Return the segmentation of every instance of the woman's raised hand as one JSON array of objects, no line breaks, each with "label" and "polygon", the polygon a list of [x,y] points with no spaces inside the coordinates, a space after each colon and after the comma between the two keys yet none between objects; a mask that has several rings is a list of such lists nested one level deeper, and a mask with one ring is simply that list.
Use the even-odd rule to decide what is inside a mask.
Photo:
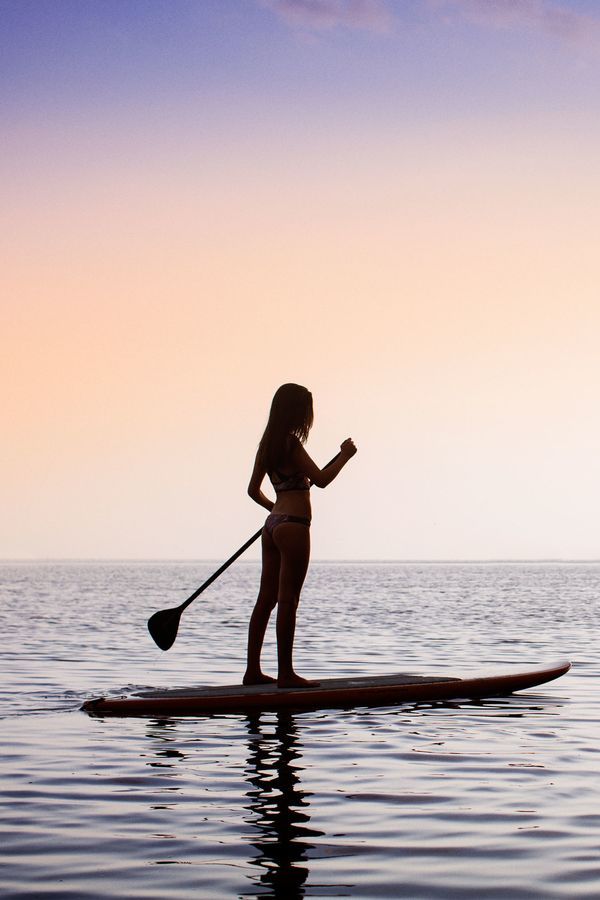
[{"label": "woman's raised hand", "polygon": [[354,441],[350,438],[347,438],[340,446],[341,454],[348,459],[355,455],[357,451]]}]

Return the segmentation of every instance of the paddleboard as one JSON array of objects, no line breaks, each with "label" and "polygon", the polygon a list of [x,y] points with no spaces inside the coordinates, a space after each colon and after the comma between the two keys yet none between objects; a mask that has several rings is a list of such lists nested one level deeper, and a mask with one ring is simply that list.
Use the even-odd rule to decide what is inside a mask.
[{"label": "paddleboard", "polygon": [[271,684],[251,686],[207,686],[154,690],[145,689],[124,697],[102,697],[84,702],[82,709],[93,716],[184,716],[217,713],[243,713],[286,709],[299,710],[391,705],[407,702],[479,699],[507,695],[514,692],[544,684],[565,674],[571,667],[570,661],[563,661],[541,667],[501,674],[462,678],[451,676],[421,676],[409,674],[322,679],[318,687],[281,689]]}]

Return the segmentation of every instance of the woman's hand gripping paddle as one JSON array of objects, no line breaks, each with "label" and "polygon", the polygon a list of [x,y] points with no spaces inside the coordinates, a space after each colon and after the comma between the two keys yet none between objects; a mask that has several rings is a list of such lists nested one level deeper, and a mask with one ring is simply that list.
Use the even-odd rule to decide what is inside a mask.
[{"label": "woman's hand gripping paddle", "polygon": [[[211,584],[253,543],[262,535],[262,527],[239,548],[239,549],[192,594],[181,604],[176,607],[159,611],[152,615],[148,621],[147,626],[151,636],[160,649],[166,651],[171,648],[177,636],[180,619],[184,610]],[[339,453],[323,468],[327,468],[339,457]]]}]

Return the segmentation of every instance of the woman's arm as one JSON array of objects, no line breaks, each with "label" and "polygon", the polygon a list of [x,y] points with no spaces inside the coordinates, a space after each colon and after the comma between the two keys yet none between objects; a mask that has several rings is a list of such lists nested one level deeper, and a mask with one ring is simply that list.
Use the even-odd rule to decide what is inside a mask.
[{"label": "woman's arm", "polygon": [[300,471],[307,475],[311,483],[321,488],[328,486],[336,477],[349,460],[358,451],[352,439],[348,438],[341,445],[339,454],[332,462],[323,469],[318,467],[306,451],[301,443],[297,442],[293,450],[293,460]]},{"label": "woman's arm", "polygon": [[274,504],[261,490],[261,485],[264,479],[266,473],[264,468],[260,462],[257,454],[252,475],[248,487],[248,494],[255,502],[271,512]]}]

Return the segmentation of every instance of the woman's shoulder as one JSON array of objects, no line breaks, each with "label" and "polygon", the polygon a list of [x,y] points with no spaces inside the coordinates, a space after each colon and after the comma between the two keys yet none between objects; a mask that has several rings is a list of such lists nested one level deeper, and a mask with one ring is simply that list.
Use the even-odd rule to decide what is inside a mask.
[{"label": "woman's shoulder", "polygon": [[277,462],[277,467],[284,470],[292,466],[297,462],[297,458],[302,447],[301,441],[293,433],[289,433],[285,438],[282,447],[282,451]]},{"label": "woman's shoulder", "polygon": [[291,433],[286,437],[285,454],[287,459],[294,459],[303,448],[302,442],[297,435]]}]

